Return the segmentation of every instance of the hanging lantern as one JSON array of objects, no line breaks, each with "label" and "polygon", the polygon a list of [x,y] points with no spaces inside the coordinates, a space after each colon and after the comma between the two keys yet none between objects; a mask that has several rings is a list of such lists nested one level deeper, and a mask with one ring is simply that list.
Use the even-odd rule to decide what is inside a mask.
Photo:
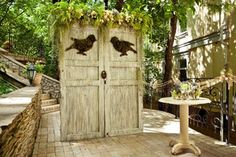
[{"label": "hanging lantern", "polygon": [[28,67],[27,68],[27,74],[30,84],[31,86],[35,75],[35,69],[34,64],[30,63]]}]

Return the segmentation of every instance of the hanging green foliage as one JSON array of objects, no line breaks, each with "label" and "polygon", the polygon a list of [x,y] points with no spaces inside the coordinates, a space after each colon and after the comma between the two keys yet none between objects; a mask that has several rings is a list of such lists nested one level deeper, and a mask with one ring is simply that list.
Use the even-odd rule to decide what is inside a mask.
[{"label": "hanging green foliage", "polygon": [[140,31],[144,33],[150,30],[150,29],[152,25],[152,20],[150,15],[143,11],[138,10],[136,11],[132,11],[130,15],[125,9],[124,11],[119,13],[117,10],[105,10],[103,5],[101,4],[94,3],[94,5],[90,5],[83,3],[75,1],[70,2],[70,3],[63,1],[61,1],[52,6],[51,11],[52,27],[55,28],[66,26],[68,26],[71,24],[78,22],[82,26],[86,25],[101,26],[117,27],[124,26],[130,27],[137,31]]},{"label": "hanging green foliage", "polygon": [[15,89],[16,91],[16,88],[4,80],[2,79],[4,78],[0,77],[0,96],[4,94],[6,94],[14,91]]}]

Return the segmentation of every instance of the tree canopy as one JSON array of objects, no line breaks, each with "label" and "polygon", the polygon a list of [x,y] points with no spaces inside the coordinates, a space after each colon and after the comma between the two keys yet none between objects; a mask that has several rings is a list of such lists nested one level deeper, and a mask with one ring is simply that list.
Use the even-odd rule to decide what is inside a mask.
[{"label": "tree canopy", "polygon": [[[49,34],[49,23],[48,16],[50,11],[53,4],[52,2],[56,3],[56,1],[46,0],[30,0],[26,1],[22,0],[4,0],[0,2],[1,7],[0,12],[0,44],[9,39],[14,45],[12,51],[28,55],[42,55],[46,51],[50,51],[46,47],[50,45]],[[171,16],[171,12],[173,8],[172,4],[167,1],[153,0],[149,1],[145,0],[130,0],[122,1],[111,0],[107,2],[109,3],[108,9],[121,8],[120,4],[124,4],[122,9],[130,13],[139,13],[140,11],[144,11],[151,15],[154,23],[149,36],[152,42],[156,43],[160,46],[164,46],[166,42],[168,34],[169,28],[169,19]],[[94,5],[95,7],[98,4],[102,5],[103,1],[99,0],[66,0],[63,2],[78,3],[83,3],[88,6]],[[179,16],[183,16],[185,11],[180,11],[184,13]],[[180,8],[186,8],[185,6]]]},{"label": "tree canopy", "polygon": [[[47,61],[46,72],[56,71],[56,54],[52,48],[52,41],[50,37],[50,28],[53,24],[49,16],[52,12],[58,18],[62,17],[60,22],[64,22],[70,18],[79,17],[81,8],[86,9],[91,13],[94,9],[100,17],[104,12],[101,11],[105,9],[112,10],[116,9],[120,12],[127,14],[133,15],[132,22],[130,22],[132,26],[137,28],[140,23],[140,29],[147,29],[146,34],[146,38],[149,43],[154,43],[157,45],[155,49],[156,50],[148,49],[152,53],[146,53],[147,60],[153,60],[153,54],[158,53],[164,54],[159,56],[170,55],[165,58],[168,69],[165,69],[165,74],[168,74],[165,79],[166,82],[171,76],[172,65],[171,64],[171,56],[177,21],[184,25],[186,22],[186,13],[190,11],[194,12],[194,5],[199,4],[215,6],[211,8],[218,8],[223,4],[219,3],[207,3],[203,0],[124,0],[49,0],[2,0],[0,3],[1,6],[0,11],[0,45],[9,40],[13,45],[12,51],[16,53],[23,54],[30,56],[45,56]],[[152,26],[146,17],[150,17],[152,20]],[[225,4],[225,8],[230,5]],[[95,23],[99,21],[98,20],[94,20]],[[122,17],[124,16],[119,16],[118,19]],[[64,12],[58,12],[59,10]],[[155,67],[154,70],[156,72]]]},{"label": "tree canopy", "polygon": [[48,14],[47,5],[51,2],[46,0],[44,1],[40,1],[30,0],[26,1],[22,0],[4,0],[0,2],[1,7],[0,12],[0,44],[7,40],[9,40],[13,45],[13,51],[19,53],[27,55],[43,55],[44,52],[49,39],[48,40],[48,35],[47,12]]}]

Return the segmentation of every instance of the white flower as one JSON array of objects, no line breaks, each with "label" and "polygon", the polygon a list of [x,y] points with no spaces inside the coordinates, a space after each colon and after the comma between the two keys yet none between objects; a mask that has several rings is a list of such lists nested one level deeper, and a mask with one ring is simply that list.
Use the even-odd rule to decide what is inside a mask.
[{"label": "white flower", "polygon": [[97,16],[97,12],[96,11],[92,11],[91,14],[91,18],[96,18]]},{"label": "white flower", "polygon": [[126,16],[125,20],[126,22],[130,22],[131,18],[131,16]]}]

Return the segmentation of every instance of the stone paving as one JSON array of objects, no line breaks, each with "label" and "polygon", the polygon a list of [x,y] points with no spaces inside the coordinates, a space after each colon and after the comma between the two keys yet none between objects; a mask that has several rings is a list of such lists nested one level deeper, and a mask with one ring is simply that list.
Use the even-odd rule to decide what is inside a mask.
[{"label": "stone paving", "polygon": [[[121,136],[102,138],[92,139],[79,141],[67,142],[60,142],[60,113],[56,112],[43,115],[37,137],[33,154],[33,157],[174,157],[170,153],[171,148],[168,146],[170,140],[177,140],[179,131],[179,120],[174,118],[174,116],[168,113],[160,111],[150,110],[144,109],[143,113],[144,117],[144,129],[143,133],[138,134]],[[196,145],[201,149],[202,153],[201,157],[232,157],[236,156],[236,146],[228,146],[218,141],[208,137],[190,129],[189,128],[190,136],[191,140],[195,141]],[[176,157],[192,157],[196,156],[187,151],[182,154],[176,155]]]}]

